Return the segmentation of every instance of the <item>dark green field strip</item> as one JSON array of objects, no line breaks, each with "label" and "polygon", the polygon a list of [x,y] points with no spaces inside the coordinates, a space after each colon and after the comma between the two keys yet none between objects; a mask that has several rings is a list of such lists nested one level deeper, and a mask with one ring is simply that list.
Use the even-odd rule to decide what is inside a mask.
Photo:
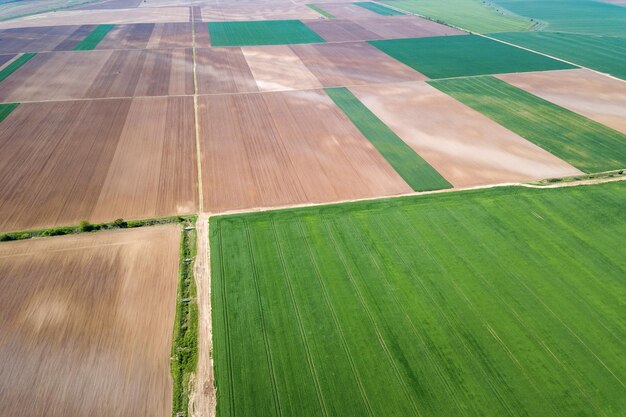
[{"label": "dark green field strip", "polygon": [[356,2],[352,4],[354,4],[361,7],[369,10],[380,15],[389,16],[404,15],[404,13],[376,3],[372,2]]},{"label": "dark green field strip", "polygon": [[598,172],[626,168],[626,135],[564,108],[558,106],[498,79],[487,76],[470,78],[430,81],[431,85],[490,118],[510,130],[543,148],[581,170],[587,172]]},{"label": "dark green field strip", "polygon": [[334,19],[336,17],[335,16],[319,7],[313,4],[306,4],[306,6],[307,6],[313,10],[330,19]]},{"label": "dark green field strip", "polygon": [[211,46],[241,46],[264,45],[302,44],[311,43],[322,43],[326,41],[318,35],[299,20],[276,20],[272,21],[219,22],[212,22],[208,23],[211,41]]},{"label": "dark green field strip", "polygon": [[493,37],[540,52],[606,73],[626,80],[626,40],[622,38],[558,33],[536,32],[532,33],[507,33],[489,34]]},{"label": "dark green field strip", "polygon": [[116,25],[110,24],[101,24],[96,27],[80,42],[72,49],[76,51],[83,50],[93,50],[98,44]]},{"label": "dark green field strip", "polygon": [[348,88],[330,88],[325,90],[335,103],[374,146],[387,161],[414,191],[425,191],[452,188],[451,184],[390,129],[347,89]]},{"label": "dark green field strip", "polygon": [[37,54],[35,53],[24,53],[4,68],[4,69],[0,70],[0,82],[7,78],[10,75],[31,59]]},{"label": "dark green field strip", "polygon": [[455,77],[507,73],[576,68],[573,66],[553,59],[479,36],[469,35],[408,39],[368,41],[374,46],[396,59],[433,79]]},{"label": "dark green field strip", "polygon": [[213,338],[219,417],[264,416],[422,416],[622,416],[626,410],[626,364],[623,360],[626,336],[626,282],[626,265],[622,243],[626,237],[626,219],[622,214],[626,198],[626,183],[552,189],[502,188],[211,218]]},{"label": "dark green field strip", "polygon": [[6,104],[0,104],[0,122],[1,122],[14,110],[19,106],[19,103],[8,103]]}]

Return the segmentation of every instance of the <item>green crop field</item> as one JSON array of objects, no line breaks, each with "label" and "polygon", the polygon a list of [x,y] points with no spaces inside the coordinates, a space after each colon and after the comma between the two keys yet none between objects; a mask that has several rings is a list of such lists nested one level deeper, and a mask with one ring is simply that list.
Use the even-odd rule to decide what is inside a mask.
[{"label": "green crop field", "polygon": [[467,30],[479,33],[521,31],[530,30],[533,26],[533,22],[529,19],[514,15],[502,9],[493,7],[488,3],[477,0],[388,0],[382,2],[391,6],[414,13]]},{"label": "green crop field", "polygon": [[330,19],[334,19],[336,17],[335,16],[319,7],[313,4],[306,4],[306,6],[307,6],[313,10]]},{"label": "green crop field", "polygon": [[626,234],[626,183],[552,189],[498,188],[320,207],[219,217],[211,219],[212,299],[217,416],[347,417],[536,416],[623,416],[626,412],[626,364],[624,357],[626,334],[626,258],[623,251]]},{"label": "green crop field", "polygon": [[626,168],[626,135],[602,125],[583,116],[558,106],[498,79],[489,76],[435,81],[430,84],[472,108],[480,112],[512,131],[534,143],[585,172],[598,172]]},{"label": "green crop field", "polygon": [[443,78],[478,75],[575,68],[573,66],[550,58],[479,36],[462,35],[408,39],[370,41],[368,42],[387,54],[431,78]]},{"label": "green crop field", "polygon": [[556,33],[542,32],[534,32],[532,33],[500,33],[489,35],[502,40],[544,53],[621,78],[626,80],[626,42],[625,38]]},{"label": "green crop field", "polygon": [[334,88],[324,90],[361,132],[376,148],[381,154],[414,191],[422,191],[452,188],[451,184],[446,180],[431,166],[424,160],[419,155],[380,120],[346,88]]},{"label": "green crop field", "polygon": [[1,70],[0,71],[0,82],[7,78],[10,75],[17,70],[28,61],[34,57],[37,53],[24,53],[8,65]]},{"label": "green crop field", "polygon": [[1,122],[14,110],[18,107],[19,103],[8,103],[6,104],[0,104],[0,122]]},{"label": "green crop field", "polygon": [[613,36],[626,36],[626,8],[605,2],[592,0],[491,0],[499,5],[519,15],[544,22],[542,30],[574,33]]},{"label": "green crop field", "polygon": [[270,20],[264,21],[222,22],[212,22],[208,23],[211,41],[211,46],[241,46],[264,45],[299,44],[312,43],[322,43],[326,41],[318,35],[299,20]]},{"label": "green crop field", "polygon": [[98,44],[116,25],[110,24],[101,24],[95,28],[80,42],[72,50],[93,50]]},{"label": "green crop field", "polygon": [[398,11],[382,5],[377,3],[369,2],[356,2],[352,4],[354,4],[369,10],[380,15],[387,16],[404,15],[404,13]]}]

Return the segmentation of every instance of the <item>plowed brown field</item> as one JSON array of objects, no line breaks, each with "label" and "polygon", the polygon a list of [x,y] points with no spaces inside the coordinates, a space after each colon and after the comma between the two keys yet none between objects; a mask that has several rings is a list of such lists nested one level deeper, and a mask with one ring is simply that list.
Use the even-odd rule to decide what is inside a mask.
[{"label": "plowed brown field", "polygon": [[197,69],[198,91],[201,94],[210,94],[233,93],[254,92],[258,91],[257,84],[241,49],[237,47],[231,48],[221,48],[197,49]]},{"label": "plowed brown field", "polygon": [[497,77],[509,83],[551,102],[587,117],[621,132],[626,133],[626,82],[619,80],[613,79],[586,69],[499,75]]},{"label": "plowed brown field", "polygon": [[171,416],[172,386],[169,364],[175,308],[180,231],[176,225],[78,235],[4,243],[0,247],[0,415],[16,417],[52,417]]},{"label": "plowed brown field", "polygon": [[85,25],[83,26],[36,27],[0,30],[0,54],[28,52],[35,52],[59,50],[70,50],[84,38],[95,26],[91,25]]},{"label": "plowed brown field", "polygon": [[425,83],[417,82],[403,84],[362,86],[351,88],[352,92],[389,127],[453,185],[459,187],[525,181],[536,179],[577,175],[580,171],[544,150]]},{"label": "plowed brown field", "polygon": [[93,222],[111,221],[117,218],[141,218],[194,212],[197,208],[197,189],[193,116],[193,101],[191,97],[153,98],[77,101],[22,104],[2,122],[0,133],[0,231],[7,231],[75,224],[84,218]]},{"label": "plowed brown field", "polygon": [[107,34],[97,46],[96,49],[137,49],[152,48],[156,49],[161,48],[190,48],[192,45],[191,23],[158,23],[152,24],[117,25]]},{"label": "plowed brown field", "polygon": [[322,90],[307,91],[213,96],[203,96],[199,98],[204,197],[204,208],[210,212],[247,208],[330,201],[408,193],[411,189],[352,124]]},{"label": "plowed brown field", "polygon": [[25,64],[3,82],[0,91],[0,102],[18,102],[69,99],[119,97],[176,95],[193,94],[192,49],[161,50],[93,51],[40,53]]}]

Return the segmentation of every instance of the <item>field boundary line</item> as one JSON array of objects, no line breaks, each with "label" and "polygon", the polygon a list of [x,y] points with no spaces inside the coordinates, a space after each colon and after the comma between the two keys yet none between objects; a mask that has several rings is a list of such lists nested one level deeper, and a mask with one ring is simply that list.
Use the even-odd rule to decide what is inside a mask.
[{"label": "field boundary line", "polygon": [[193,8],[190,8],[192,31],[192,55],[193,59],[192,65],[194,89],[193,99],[194,105],[194,123],[195,137],[196,157],[196,161],[198,188],[198,206],[200,214],[204,211],[203,202],[202,164],[201,162],[200,135],[199,121],[198,100],[197,62],[197,55],[195,19]]}]

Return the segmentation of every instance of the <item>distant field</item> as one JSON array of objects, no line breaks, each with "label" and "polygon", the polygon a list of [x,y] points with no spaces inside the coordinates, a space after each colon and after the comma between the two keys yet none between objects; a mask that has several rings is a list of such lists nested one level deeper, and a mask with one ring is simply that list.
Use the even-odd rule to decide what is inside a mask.
[{"label": "distant field", "polygon": [[232,22],[212,22],[208,24],[211,41],[211,46],[234,46],[273,45],[315,43],[325,42],[325,40],[315,33],[299,20],[268,20],[266,21]]},{"label": "distant field", "polygon": [[544,53],[618,77],[626,80],[626,42],[624,38],[555,33],[534,32],[536,33],[504,33],[492,34],[493,37]]},{"label": "distant field", "polygon": [[366,2],[354,2],[353,4],[358,5],[356,6],[362,7],[371,11],[377,14],[385,16],[391,16],[404,15],[404,13],[398,11],[384,6],[380,4],[372,2]]},{"label": "distant field", "polygon": [[525,31],[530,29],[534,24],[530,19],[517,16],[495,8],[482,1],[475,0],[387,0],[382,3],[407,11],[415,13],[478,33],[518,31]]},{"label": "distant field", "polygon": [[558,106],[493,77],[473,77],[429,82],[435,87],[472,108],[484,114],[510,130],[527,139],[585,172],[595,172],[626,168],[626,135],[578,114]]},{"label": "distant field", "polygon": [[442,78],[490,74],[533,71],[563,69],[574,68],[571,65],[537,54],[517,48],[479,36],[442,36],[436,37],[374,41],[369,42],[391,56],[431,78]]},{"label": "distant field", "polygon": [[626,363],[622,360],[626,333],[623,241],[626,237],[626,186],[623,182],[596,186],[538,190],[507,188],[215,218],[211,220],[212,302],[218,416],[355,416],[571,416],[622,416],[626,410]]}]

